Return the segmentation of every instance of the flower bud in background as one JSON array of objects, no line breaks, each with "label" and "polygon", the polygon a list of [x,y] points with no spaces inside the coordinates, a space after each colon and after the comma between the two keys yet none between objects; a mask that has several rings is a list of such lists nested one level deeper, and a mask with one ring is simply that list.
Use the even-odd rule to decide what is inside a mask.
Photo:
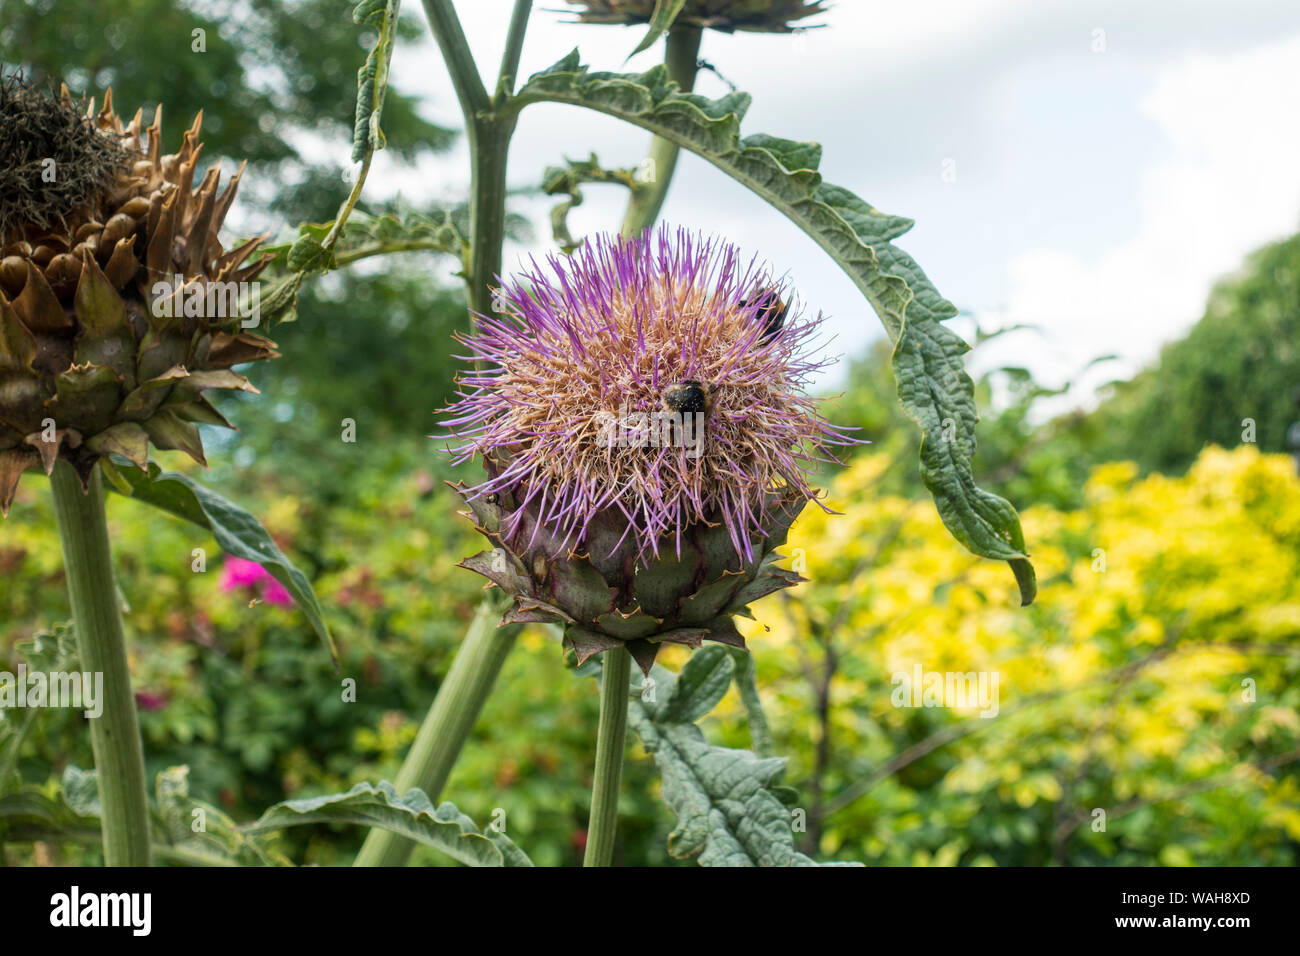
[{"label": "flower bud in background", "polygon": [[0,510],[7,511],[23,470],[40,465],[49,473],[58,457],[68,460],[85,483],[99,457],[115,451],[143,467],[149,447],[183,450],[202,464],[204,457],[197,424],[231,426],[202,395],[208,388],[254,390],[231,366],[275,356],[273,341],[251,332],[258,296],[254,281],[266,263],[261,258],[245,266],[261,240],[250,240],[226,252],[217,236],[234,198],[243,167],[222,192],[216,165],[195,185],[201,115],[194,120],[177,154],[162,155],[161,110],[143,133],[139,111],[127,125],[113,112],[111,92],[96,114],[93,101],[83,116],[66,89],[56,98],[13,78],[0,83]]},{"label": "flower bud in background", "polygon": [[[691,26],[729,32],[737,31],[787,33],[795,31],[797,21],[823,13],[827,8],[824,0],[687,0],[674,21],[674,25]],[[654,0],[568,0],[582,23],[632,25],[650,23],[657,4]]]},{"label": "flower bud in background", "polygon": [[458,463],[480,456],[489,476],[474,487],[457,486],[477,527],[494,547],[462,562],[514,597],[504,622],[560,622],[580,661],[611,647],[626,646],[647,673],[662,642],[699,646],[706,639],[744,647],[732,617],[758,598],[802,579],[775,564],[790,524],[815,493],[806,477],[814,462],[833,460],[827,448],[853,441],[822,419],[803,385],[825,363],[805,355],[820,321],[799,318],[786,291],[758,261],[744,262],[734,247],[663,227],[638,238],[590,240],[568,259],[553,257],[500,289],[501,315],[479,317],[478,331],[464,341],[478,370],[464,375],[446,426],[460,443],[453,451]]}]

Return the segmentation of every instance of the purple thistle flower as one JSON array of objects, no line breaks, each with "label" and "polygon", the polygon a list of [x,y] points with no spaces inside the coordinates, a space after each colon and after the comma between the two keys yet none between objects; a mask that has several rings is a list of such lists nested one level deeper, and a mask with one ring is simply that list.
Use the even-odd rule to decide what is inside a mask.
[{"label": "purple thistle flower", "polygon": [[[810,375],[828,363],[804,354],[822,319],[786,318],[773,330],[773,318],[788,296],[754,260],[744,263],[734,246],[661,227],[656,233],[629,239],[596,238],[565,259],[553,256],[502,287],[497,296],[501,316],[479,316],[479,333],[463,340],[480,369],[461,377],[459,398],[445,424],[462,443],[453,450],[457,464],[481,454],[496,473],[469,491],[474,497],[524,489],[524,498],[538,500],[540,523],[575,548],[583,545],[592,519],[612,508],[623,514],[642,563],[658,555],[664,539],[680,544],[682,529],[696,522],[722,522],[739,554],[752,560],[754,541],[767,535],[770,493],[786,491],[814,500],[807,476],[813,462],[833,460],[826,447],[853,441],[818,415],[815,400],[802,393]],[[690,423],[666,448],[661,440],[673,422],[672,387],[697,382],[704,402],[702,443]]]},{"label": "purple thistle flower", "polygon": [[551,256],[496,291],[496,315],[479,316],[477,333],[460,339],[477,368],[459,378],[459,395],[446,420],[456,464],[481,456],[489,477],[462,492],[482,532],[499,548],[464,562],[517,597],[507,620],[561,620],[580,659],[624,641],[645,669],[664,640],[698,645],[702,637],[744,646],[730,616],[761,595],[800,580],[796,574],[769,567],[791,521],[806,502],[817,498],[808,480],[813,463],[836,460],[829,449],[856,441],[825,421],[804,389],[811,375],[827,363],[807,354],[821,320],[798,316],[787,291],[755,258],[745,262],[732,244],[662,227],[638,237],[591,239],[568,258]]}]

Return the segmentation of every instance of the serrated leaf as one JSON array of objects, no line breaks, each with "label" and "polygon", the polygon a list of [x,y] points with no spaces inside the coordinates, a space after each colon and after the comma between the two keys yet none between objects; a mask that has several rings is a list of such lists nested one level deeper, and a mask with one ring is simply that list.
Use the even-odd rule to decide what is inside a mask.
[{"label": "serrated leaf", "polygon": [[699,652],[691,660],[703,659],[694,673],[689,662],[681,676],[655,665],[651,675],[662,704],[633,699],[629,705],[629,724],[654,758],[663,778],[662,796],[678,820],[668,840],[668,851],[677,858],[695,858],[702,866],[821,866],[794,848],[789,789],[779,784],[787,762],[782,758],[761,758],[748,751],[711,746],[697,725],[679,718],[699,712],[706,700],[713,704],[725,693],[734,667],[724,648],[716,648],[728,665],[720,693],[714,685],[723,671],[708,654],[714,648]]},{"label": "serrated leaf", "polygon": [[382,780],[378,785],[362,782],[345,793],[285,801],[272,807],[247,829],[251,834],[311,823],[346,823],[385,829],[437,849],[467,866],[532,866],[526,855],[503,834],[492,831],[481,833],[471,819],[447,801],[435,808],[423,790],[414,787],[400,797],[391,783]]},{"label": "serrated leaf", "polygon": [[361,0],[353,10],[354,22],[375,27],[379,36],[358,73],[357,81],[358,89],[354,118],[353,148],[351,158],[354,163],[361,162],[369,151],[384,148],[384,138],[379,124],[387,82],[387,76],[395,38],[395,28],[401,0]]},{"label": "serrated leaf", "polygon": [[883,214],[848,190],[821,181],[819,147],[765,135],[740,138],[739,124],[751,100],[746,93],[733,93],[716,100],[680,91],[661,64],[642,74],[593,73],[581,64],[576,50],[550,68],[533,75],[511,102],[516,110],[535,102],[557,102],[588,108],[624,119],[703,157],[778,209],[816,241],[856,284],[876,312],[894,343],[893,363],[901,404],[923,431],[921,471],[943,521],[955,538],[976,554],[1009,561],[1019,583],[1023,604],[1033,600],[1035,585],[1016,511],[1008,502],[975,486],[971,465],[977,420],[972,383],[961,360],[969,346],[940,322],[957,314],[957,309],[940,295],[914,260],[891,242],[912,226],[909,219]]},{"label": "serrated leaf", "polygon": [[[220,809],[192,796],[188,787],[189,767],[182,765],[165,768],[156,777],[153,819],[155,834],[155,847],[162,846],[174,851],[179,850],[187,859],[197,857],[210,865],[292,865],[292,861],[268,845],[268,836],[246,833]],[[203,827],[196,831],[193,826],[197,810],[201,813]]]},{"label": "serrated leaf", "polygon": [[[218,808],[190,797],[186,780],[188,767],[170,767],[158,775],[151,819],[153,829],[152,846],[156,857],[184,863],[223,866],[250,865],[292,865],[287,857],[266,845],[266,837],[245,834]],[[7,825],[11,838],[56,841],[63,839],[97,843],[100,835],[100,808],[96,772],[68,766],[61,779],[59,789],[53,798],[31,786],[0,796],[0,821]],[[191,826],[196,808],[203,810],[204,830],[195,833]]]},{"label": "serrated leaf", "polygon": [[288,590],[337,664],[337,654],[319,603],[306,576],[284,555],[255,517],[234,503],[181,474],[161,472],[156,464],[150,463],[147,472],[125,465],[125,460],[118,460],[119,472],[130,487],[132,497],[211,531],[220,546],[226,553],[259,563]]}]

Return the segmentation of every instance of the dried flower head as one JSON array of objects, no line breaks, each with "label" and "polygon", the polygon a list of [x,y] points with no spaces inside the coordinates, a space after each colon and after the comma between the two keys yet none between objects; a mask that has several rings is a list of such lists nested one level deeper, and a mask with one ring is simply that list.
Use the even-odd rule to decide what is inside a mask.
[{"label": "dried flower head", "polygon": [[23,472],[39,466],[48,473],[59,457],[69,462],[85,482],[101,457],[116,452],[143,466],[150,447],[181,450],[203,462],[199,424],[229,425],[203,395],[208,389],[254,389],[232,366],[275,356],[274,343],[247,330],[245,300],[257,300],[254,280],[267,263],[255,255],[259,240],[250,240],[226,252],[217,235],[233,200],[242,169],[222,192],[216,165],[195,186],[201,117],[195,119],[176,154],[162,154],[161,109],[150,127],[142,130],[139,110],[128,124],[114,112],[110,91],[101,110],[79,110],[66,88],[56,97],[12,79],[0,85],[0,512],[7,512]]},{"label": "dried flower head", "polygon": [[[553,257],[497,291],[498,315],[480,317],[478,333],[465,340],[478,369],[462,378],[460,398],[445,424],[459,440],[456,461],[482,456],[488,480],[462,491],[484,533],[500,547],[469,564],[517,596],[516,614],[526,608],[620,640],[738,638],[729,619],[740,591],[771,567],[770,556],[800,508],[815,496],[807,477],[814,462],[830,460],[828,448],[851,440],[821,417],[803,386],[824,362],[806,355],[820,320],[798,317],[785,290],[757,261],[744,262],[735,247],[664,228],[639,238],[590,240],[567,260]],[[712,585],[716,594],[681,613],[699,588]],[[650,582],[670,567],[674,578],[651,597]],[[798,579],[782,571],[779,587]],[[621,625],[634,614],[642,618],[629,628]],[[573,572],[582,563],[600,573]],[[663,637],[684,627],[692,633]]]}]

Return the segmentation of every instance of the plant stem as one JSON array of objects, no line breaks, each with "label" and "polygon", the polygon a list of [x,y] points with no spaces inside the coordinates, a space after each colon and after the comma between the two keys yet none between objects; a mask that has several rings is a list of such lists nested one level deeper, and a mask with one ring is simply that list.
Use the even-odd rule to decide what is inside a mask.
[{"label": "plant stem", "polygon": [[531,11],[532,0],[516,0],[509,27],[498,79],[497,96],[502,97],[512,94],[515,86],[524,37]]},{"label": "plant stem", "polygon": [[441,51],[468,126],[472,124],[473,116],[489,108],[490,101],[451,0],[423,0],[423,5],[434,37]]},{"label": "plant stem", "polygon": [[[495,114],[451,0],[423,0],[423,5],[463,110],[471,156],[472,173],[468,259],[465,277],[470,310],[484,314],[492,313],[490,287],[501,268],[505,223],[507,149],[516,124],[515,110]],[[519,626],[499,627],[493,619],[500,610],[491,599],[483,599],[394,784],[400,793],[417,786],[436,801],[454,766],[519,631]],[[357,866],[404,866],[415,843],[391,832],[374,827],[353,864]],[[517,0],[502,65],[502,77],[516,68],[531,3]]]},{"label": "plant stem", "polygon": [[143,754],[127,659],[119,596],[113,572],[99,469],[92,471],[88,492],[83,491],[79,478],[66,460],[58,459],[51,480],[81,669],[86,672],[103,675],[102,714],[89,722],[100,799],[102,839],[107,866],[147,866],[150,862],[150,836]]},{"label": "plant stem", "polygon": [[[441,687],[394,782],[399,794],[417,786],[436,802],[467,739],[519,631],[519,626],[498,627],[496,619],[500,612],[494,601],[486,598],[480,604]],[[415,843],[388,830],[373,828],[354,862],[355,866],[405,866]]]},{"label": "plant stem", "polygon": [[631,656],[622,646],[604,652],[600,688],[600,713],[591,808],[583,866],[610,866],[617,832],[619,790],[624,756],[629,703]]},{"label": "plant stem", "polygon": [[[679,146],[656,135],[651,142],[648,159],[654,178],[650,183],[638,183],[630,198],[621,231],[624,236],[638,234],[654,224],[662,208],[678,160]],[[672,28],[666,38],[665,62],[669,75],[684,92],[692,91],[697,73],[702,30],[697,27],[682,26]]]},{"label": "plant stem", "polygon": [[501,117],[487,115],[478,117],[469,128],[472,170],[470,210],[470,251],[466,281],[470,310],[481,315],[493,315],[491,288],[501,271],[505,227],[506,173],[509,143],[514,131],[516,116],[512,111]]},{"label": "plant stem", "polygon": [[[448,0],[422,0],[431,30],[440,49],[462,109],[471,156],[471,177],[469,259],[465,276],[471,312],[492,314],[490,287],[500,273],[505,227],[506,171],[509,144],[518,118],[514,109],[494,111],[452,3]],[[531,3],[516,2],[502,65],[503,77],[508,68],[516,68]]]}]

